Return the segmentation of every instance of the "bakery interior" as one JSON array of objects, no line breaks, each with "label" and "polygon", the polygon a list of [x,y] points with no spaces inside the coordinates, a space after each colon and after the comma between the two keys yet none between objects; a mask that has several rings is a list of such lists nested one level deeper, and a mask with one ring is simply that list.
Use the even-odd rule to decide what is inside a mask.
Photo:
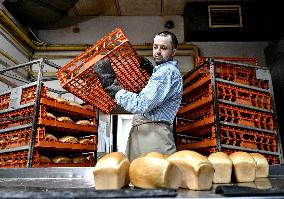
[{"label": "bakery interior", "polygon": [[[222,198],[226,197],[251,198],[283,198],[284,194],[283,144],[284,138],[284,48],[283,13],[280,1],[247,0],[49,0],[0,0],[0,171],[1,191],[0,198],[183,198]],[[134,71],[137,56],[144,56],[154,63],[152,55],[153,35],[165,30],[171,31],[177,36],[179,43],[176,57],[183,80],[182,103],[172,127],[178,152],[185,152],[184,160],[190,177],[186,177],[187,185],[179,186],[182,176],[174,170],[170,170],[167,177],[159,175],[160,166],[156,167],[148,162],[144,162],[146,167],[158,170],[146,181],[147,187],[127,181],[125,176],[104,175],[97,177],[95,169],[98,162],[109,155],[124,153],[133,115],[119,106],[100,88],[92,66],[100,59],[121,60],[118,73],[131,91],[133,85],[140,87],[148,81],[148,77]],[[214,158],[223,164],[219,179],[230,178],[226,183],[216,181],[218,168],[213,168]],[[149,158],[157,158],[165,164],[172,164],[176,158],[161,158],[159,154],[149,154]],[[133,175],[138,176],[146,173],[140,163]],[[225,170],[229,164],[231,173],[227,174]],[[122,174],[126,168],[117,167]],[[258,163],[265,171],[258,171]],[[111,40],[122,39],[118,44]],[[250,180],[241,180],[249,177],[253,174]],[[117,183],[111,188],[112,182]]]}]

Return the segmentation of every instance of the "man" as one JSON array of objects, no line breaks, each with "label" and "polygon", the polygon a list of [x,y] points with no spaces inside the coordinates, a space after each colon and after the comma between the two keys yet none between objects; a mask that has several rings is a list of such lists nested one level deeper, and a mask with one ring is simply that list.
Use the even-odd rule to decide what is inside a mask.
[{"label": "man", "polygon": [[116,102],[126,110],[134,114],[132,126],[127,143],[126,154],[130,161],[131,161],[139,156],[149,152],[159,152],[165,154],[171,154],[177,151],[174,141],[173,133],[170,126],[173,122],[180,105],[182,96],[182,78],[177,66],[177,62],[172,60],[177,50],[177,46],[178,42],[176,36],[172,33],[168,31],[164,31],[155,36],[153,46],[153,57],[156,64],[153,70],[153,72],[146,86],[138,94],[127,91],[121,88],[117,82],[115,81],[113,85],[104,89],[113,97],[115,97]]}]

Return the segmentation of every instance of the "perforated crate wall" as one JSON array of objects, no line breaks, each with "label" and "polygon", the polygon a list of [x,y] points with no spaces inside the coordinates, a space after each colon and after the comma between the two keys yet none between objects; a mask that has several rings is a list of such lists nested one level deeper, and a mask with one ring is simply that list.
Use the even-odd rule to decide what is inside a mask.
[{"label": "perforated crate wall", "polygon": [[63,88],[64,88],[71,93],[99,109],[103,112],[108,113],[116,107],[116,103],[104,90],[99,80],[97,75],[93,70],[94,64],[100,60],[109,60],[116,74],[117,79],[124,89],[134,92],[139,92],[146,85],[149,78],[147,73],[139,67],[141,62],[139,57],[135,50],[134,50],[126,37],[123,33],[121,29],[117,28],[104,37],[91,47],[89,48],[83,53],[64,66],[57,72],[57,76]]},{"label": "perforated crate wall", "polygon": [[[72,163],[74,162],[68,163],[59,163],[47,162],[40,160],[40,155],[44,154],[37,150],[34,150],[33,156],[32,167],[36,168],[37,167],[90,167],[94,166],[94,154],[92,153],[79,153],[71,155],[66,155],[71,158],[79,156],[83,156],[87,158],[87,162],[77,163]],[[5,153],[0,154],[0,168],[25,168],[27,163],[28,154],[28,150],[24,150],[22,151],[21,151]]]},{"label": "perforated crate wall", "polygon": [[[34,101],[35,99],[36,90],[37,86],[33,83],[32,84],[28,84],[24,86],[15,88],[8,92],[3,93],[5,94],[0,94],[0,111],[3,110],[8,109],[12,100],[20,100],[18,105],[22,105],[30,103]],[[41,95],[40,97],[44,97],[46,96],[47,88],[44,86],[42,86]],[[11,95],[14,89],[18,89],[17,95],[14,96],[15,99],[11,99]]]},{"label": "perforated crate wall", "polygon": [[[220,79],[238,83],[246,85],[264,89],[269,89],[268,80],[260,79],[257,78],[256,72],[258,68],[256,66],[255,68],[251,67],[246,67],[232,63],[228,62],[229,63],[218,62],[214,62],[213,61],[214,65],[215,78],[220,78]],[[184,84],[185,89],[186,87],[190,85],[195,84],[195,82],[200,81],[201,78],[209,74],[210,72],[210,64],[211,63],[207,62],[191,74],[187,74],[183,76]]]},{"label": "perforated crate wall", "polygon": [[[49,133],[53,133],[52,129],[47,131],[45,127],[38,127],[36,132],[35,134],[34,143],[35,147],[46,147],[55,149],[59,149],[58,150],[63,148],[73,150],[88,150],[93,151],[96,149],[97,135],[93,134],[85,135],[77,135],[73,133],[70,134],[78,139],[78,143],[64,143],[59,141],[59,138],[67,135],[65,134],[61,134],[58,138],[57,140],[53,139],[46,138],[46,134]],[[30,144],[31,128],[32,127],[27,127],[29,128],[18,129],[20,130],[15,130],[3,133],[0,134],[0,148],[1,150],[15,148],[23,146],[27,146]],[[93,143],[88,143],[80,144],[79,140],[84,138],[88,138]]]}]

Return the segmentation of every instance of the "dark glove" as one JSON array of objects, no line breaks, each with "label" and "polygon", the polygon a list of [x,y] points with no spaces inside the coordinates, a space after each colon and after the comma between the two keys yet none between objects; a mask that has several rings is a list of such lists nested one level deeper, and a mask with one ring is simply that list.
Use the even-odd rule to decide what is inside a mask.
[{"label": "dark glove", "polygon": [[115,94],[120,90],[123,89],[117,81],[116,79],[115,79],[112,85],[109,86],[105,88],[105,90],[108,94],[110,97],[115,98]]},{"label": "dark glove", "polygon": [[147,72],[149,76],[151,76],[153,72],[154,66],[152,64],[146,57],[140,56],[141,63],[140,68],[141,68]]},{"label": "dark glove", "polygon": [[97,74],[98,78],[104,89],[112,85],[115,79],[115,73],[111,65],[111,62],[108,60],[100,60],[94,65],[93,69],[96,74]]}]

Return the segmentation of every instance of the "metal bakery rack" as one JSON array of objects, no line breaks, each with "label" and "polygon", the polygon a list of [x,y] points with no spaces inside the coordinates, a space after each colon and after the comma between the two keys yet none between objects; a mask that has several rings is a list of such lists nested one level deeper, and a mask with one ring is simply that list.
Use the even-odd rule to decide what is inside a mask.
[{"label": "metal bakery rack", "polygon": [[272,83],[270,72],[268,68],[243,63],[213,59],[208,59],[183,77],[184,83],[183,101],[177,115],[176,126],[176,138],[178,151],[187,149],[197,151],[205,155],[218,151],[222,151],[229,154],[235,151],[257,152],[263,154],[268,160],[270,164],[277,164],[283,161],[283,156],[280,135],[278,128]]},{"label": "metal bakery rack", "polygon": [[[31,84],[24,80],[27,84],[17,87],[0,94],[0,168],[23,167],[78,167],[95,166],[97,135],[97,114],[95,109],[91,106],[84,106],[66,101],[57,101],[58,97],[50,95],[49,92],[60,94],[67,93],[64,91],[59,91],[47,87],[44,82],[50,80],[43,77],[43,69],[48,66],[58,69],[61,67],[45,59],[40,59],[8,68],[0,71],[4,76],[8,71],[30,66],[39,66],[38,75]],[[78,142],[62,142],[59,137],[70,136],[77,138]],[[60,116],[67,116],[72,119],[74,123],[56,120]],[[90,125],[75,124],[79,120],[90,121]],[[66,161],[54,162],[55,157],[61,158]],[[47,134],[57,135],[55,138],[47,137]],[[52,113],[55,117],[51,117],[46,113]],[[87,142],[79,142],[81,140],[90,140]]]}]

